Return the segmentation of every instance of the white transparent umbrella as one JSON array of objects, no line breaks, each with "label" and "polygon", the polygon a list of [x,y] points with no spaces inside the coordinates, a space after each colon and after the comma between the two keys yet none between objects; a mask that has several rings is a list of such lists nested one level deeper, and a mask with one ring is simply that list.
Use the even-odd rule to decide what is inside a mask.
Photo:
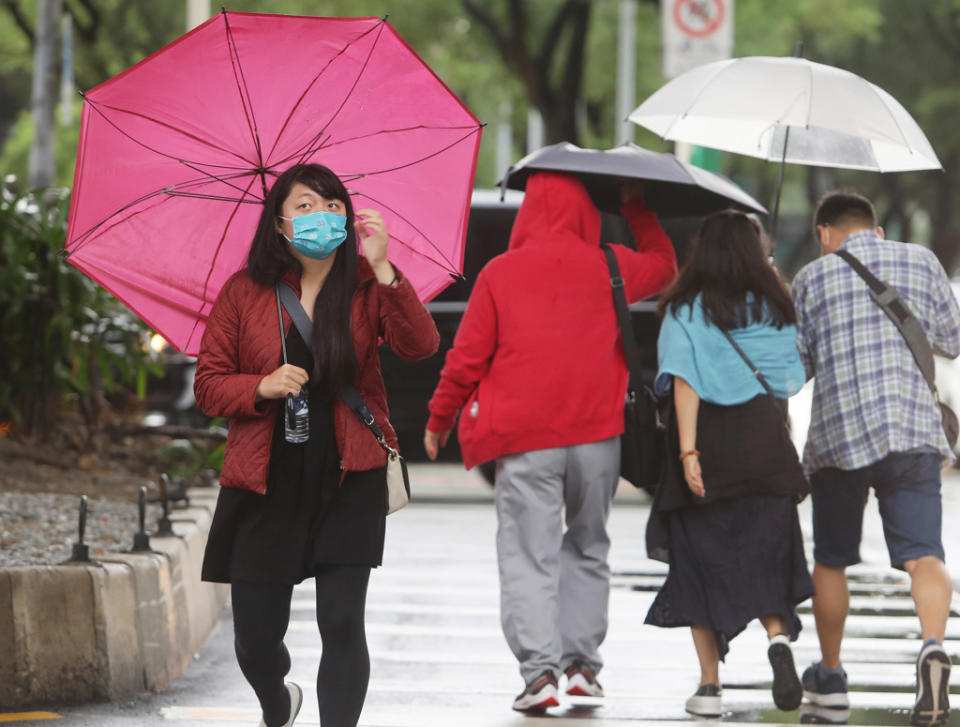
[{"label": "white transparent umbrella", "polygon": [[[917,123],[896,99],[879,87],[849,71],[797,57],[743,57],[698,66],[666,83],[629,114],[628,119],[668,140],[680,141],[778,162],[885,172],[943,169],[933,149]],[[774,214],[775,231],[780,189],[778,185]]]}]

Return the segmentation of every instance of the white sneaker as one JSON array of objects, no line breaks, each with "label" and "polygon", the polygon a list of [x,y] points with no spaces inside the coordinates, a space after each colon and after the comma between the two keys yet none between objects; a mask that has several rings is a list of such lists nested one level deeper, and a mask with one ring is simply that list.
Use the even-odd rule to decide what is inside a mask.
[{"label": "white sneaker", "polygon": [[523,692],[517,696],[513,704],[513,709],[522,712],[543,710],[549,707],[559,706],[557,681],[552,671],[546,669],[540,676],[527,685]]},{"label": "white sneaker", "polygon": [[[290,700],[290,714],[287,721],[283,723],[282,727],[292,727],[298,714],[302,704],[303,696],[301,688],[296,683],[290,682],[286,682],[285,686],[288,692]],[[266,727],[265,721],[261,720],[259,727]]]},{"label": "white sneaker", "polygon": [[699,716],[708,717],[718,717],[722,716],[722,709],[721,688],[715,684],[706,684],[700,686],[694,694],[686,700],[685,709],[688,713]]},{"label": "white sneaker", "polygon": [[582,663],[574,663],[566,670],[567,682],[566,695],[575,696],[595,697],[599,698],[604,697],[603,688],[595,678],[592,672]]}]

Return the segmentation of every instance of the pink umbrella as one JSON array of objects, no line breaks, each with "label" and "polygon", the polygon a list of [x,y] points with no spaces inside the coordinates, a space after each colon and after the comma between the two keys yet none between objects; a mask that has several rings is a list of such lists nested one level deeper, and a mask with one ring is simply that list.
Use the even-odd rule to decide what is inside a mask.
[{"label": "pink umbrella", "polygon": [[355,208],[372,207],[382,211],[391,236],[389,257],[413,283],[423,301],[435,296],[462,271],[467,219],[481,129],[480,123],[382,18],[319,18],[224,12],[86,94],[66,247],[67,260],[106,288],[183,353],[196,354],[211,305],[225,280],[244,265],[264,197],[274,177],[293,164],[316,161],[334,170],[350,190]]}]

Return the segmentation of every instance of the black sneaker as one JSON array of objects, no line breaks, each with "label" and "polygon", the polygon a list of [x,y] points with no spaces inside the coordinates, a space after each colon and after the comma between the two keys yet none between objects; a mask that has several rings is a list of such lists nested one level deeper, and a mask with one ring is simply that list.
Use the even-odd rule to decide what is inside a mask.
[{"label": "black sneaker", "polygon": [[797,674],[788,636],[779,633],[771,639],[768,649],[768,656],[773,672],[772,694],[774,702],[778,709],[785,711],[791,711],[799,708],[803,695],[803,689]]},{"label": "black sneaker", "polygon": [[513,709],[521,712],[540,711],[550,707],[559,706],[558,695],[558,680],[552,671],[546,670],[540,676],[529,683],[521,694],[517,696],[513,704]]},{"label": "black sneaker", "polygon": [[591,670],[586,667],[583,663],[578,662],[571,665],[566,671],[567,683],[566,694],[572,696],[603,697],[604,693],[602,687],[594,676]]},{"label": "black sneaker", "polygon": [[699,716],[708,717],[720,717],[722,714],[722,702],[721,697],[722,691],[719,685],[713,684],[708,684],[700,686],[694,694],[686,700],[685,709],[688,713]]},{"label": "black sneaker", "polygon": [[911,724],[917,727],[924,726],[945,725],[949,716],[949,681],[951,661],[940,643],[931,643],[924,646],[919,655],[916,668],[917,676],[917,698],[911,717]]},{"label": "black sneaker", "polygon": [[846,672],[841,669],[839,673],[823,674],[820,669],[821,664],[818,662],[805,669],[802,678],[803,696],[813,704],[822,707],[841,709],[849,709],[849,702]]}]

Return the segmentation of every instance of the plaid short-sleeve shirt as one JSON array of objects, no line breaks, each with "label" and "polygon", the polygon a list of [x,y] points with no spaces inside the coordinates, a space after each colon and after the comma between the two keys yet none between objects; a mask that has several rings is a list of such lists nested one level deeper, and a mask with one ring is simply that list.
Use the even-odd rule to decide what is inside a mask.
[{"label": "plaid short-sleeve shirt", "polygon": [[[853,269],[837,255],[826,255],[808,264],[795,276],[793,291],[798,318],[798,348],[808,376],[815,377],[811,422],[803,459],[808,474],[829,466],[849,470],[867,466],[891,453],[922,449],[938,450],[945,459],[951,456],[935,401],[901,333],[869,295],[868,286]],[[916,245],[884,240],[872,231],[860,231],[849,235],[839,247],[855,255],[875,276],[895,288],[919,320],[935,353],[953,358],[960,354],[960,310],[942,266],[929,250]]]}]

